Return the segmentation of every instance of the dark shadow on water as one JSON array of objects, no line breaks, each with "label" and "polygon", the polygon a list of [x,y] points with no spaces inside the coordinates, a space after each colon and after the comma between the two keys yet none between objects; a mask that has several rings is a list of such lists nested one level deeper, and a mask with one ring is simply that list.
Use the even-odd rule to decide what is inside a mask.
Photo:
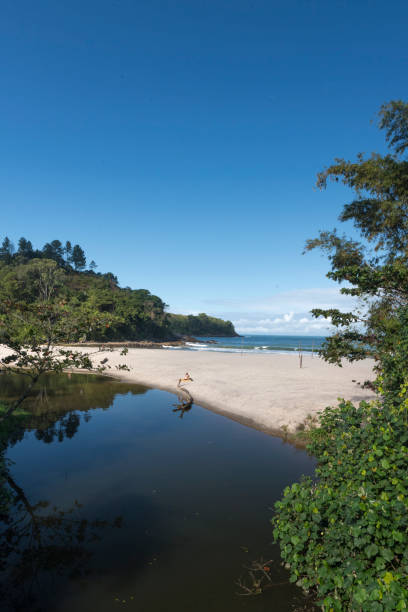
[{"label": "dark shadow on water", "polygon": [[[83,586],[95,576],[102,579],[105,569],[95,554],[95,544],[102,542],[103,538],[124,527],[123,516],[118,516],[109,521],[98,518],[87,518],[80,503],[76,499],[68,508],[59,508],[44,500],[32,502],[21,487],[15,482],[11,475],[7,472],[3,486],[7,489],[8,503],[2,509],[0,535],[0,568],[1,572],[0,595],[2,610],[21,611],[53,609],[53,602],[66,589],[65,580]],[[154,554],[160,552],[157,541],[143,535],[135,543],[138,553],[132,564],[133,569],[136,573],[144,568]],[[140,498],[137,504],[137,514],[139,518],[148,516],[150,523],[154,523],[155,510],[146,499]]]}]

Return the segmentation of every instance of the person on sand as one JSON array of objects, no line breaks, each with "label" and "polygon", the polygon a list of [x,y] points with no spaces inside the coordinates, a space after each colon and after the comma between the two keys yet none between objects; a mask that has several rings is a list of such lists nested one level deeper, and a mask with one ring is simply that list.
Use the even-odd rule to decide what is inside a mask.
[{"label": "person on sand", "polygon": [[180,378],[178,382],[179,387],[182,383],[190,382],[190,381],[192,382],[193,380],[188,372],[187,371],[184,377],[185,378]]}]

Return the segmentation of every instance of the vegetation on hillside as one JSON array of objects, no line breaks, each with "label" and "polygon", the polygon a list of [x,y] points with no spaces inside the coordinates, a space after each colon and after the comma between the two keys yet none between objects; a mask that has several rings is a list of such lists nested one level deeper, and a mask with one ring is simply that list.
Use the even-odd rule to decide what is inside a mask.
[{"label": "vegetation on hillside", "polygon": [[84,252],[79,245],[63,247],[58,239],[46,244],[41,251],[34,251],[31,246],[31,242],[21,237],[18,250],[14,252],[10,240],[6,237],[0,249],[0,298],[2,302],[9,299],[28,306],[47,300],[64,305],[70,315],[106,316],[106,325],[89,327],[83,335],[83,339],[103,341],[114,340],[134,340],[148,338],[164,339],[169,337],[169,332],[164,303],[160,298],[143,289],[137,290],[119,287],[118,280],[112,273],[100,274],[91,269],[83,270],[86,261]]},{"label": "vegetation on hillside", "polygon": [[366,612],[386,612],[406,610],[408,606],[408,305],[408,160],[403,156],[408,147],[408,103],[395,101],[383,106],[380,112],[380,128],[385,129],[391,152],[384,156],[373,154],[367,158],[360,154],[355,162],[339,160],[319,175],[318,185],[324,188],[329,178],[342,182],[355,190],[356,198],[345,206],[339,220],[352,221],[361,234],[361,243],[333,232],[321,232],[318,238],[308,241],[306,250],[321,247],[328,255],[332,267],[327,276],[343,284],[341,292],[361,298],[360,312],[341,313],[337,310],[315,310],[314,315],[329,318],[338,330],[324,344],[321,354],[327,361],[341,365],[342,357],[352,361],[370,356],[375,359],[377,375],[374,386],[379,398],[370,404],[363,402],[357,407],[343,400],[337,408],[327,408],[320,417],[319,428],[310,432],[309,451],[318,459],[317,480],[305,479],[286,488],[282,500],[277,503],[273,521],[275,538],[280,544],[282,557],[291,573],[291,580],[314,593],[325,612],[361,611]]},{"label": "vegetation on hillside", "polygon": [[238,336],[231,321],[225,321],[221,319],[209,316],[204,313],[200,313],[199,315],[189,315],[169,314],[168,317],[170,329],[173,333],[181,335],[205,336],[222,337],[229,337]]},{"label": "vegetation on hillside", "polygon": [[203,315],[198,316],[168,315],[164,301],[144,289],[121,288],[115,275],[111,273],[97,273],[94,260],[86,270],[86,254],[80,245],[73,245],[68,241],[63,245],[58,239],[46,244],[41,250],[35,250],[30,241],[23,237],[19,240],[17,250],[7,236],[0,247],[0,300],[4,303],[6,299],[29,307],[45,300],[62,305],[70,315],[93,317],[99,319],[106,317],[105,325],[91,325],[84,329],[83,340],[107,341],[114,340],[169,340],[181,335],[234,335],[235,331],[231,323]]}]

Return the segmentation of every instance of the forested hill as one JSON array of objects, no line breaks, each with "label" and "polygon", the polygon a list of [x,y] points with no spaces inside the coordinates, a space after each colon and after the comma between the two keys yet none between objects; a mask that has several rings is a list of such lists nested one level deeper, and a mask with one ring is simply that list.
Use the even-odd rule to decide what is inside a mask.
[{"label": "forested hill", "polygon": [[200,313],[198,316],[190,315],[169,314],[170,327],[173,332],[180,335],[227,337],[238,336],[233,326],[232,322],[209,316],[204,313]]},{"label": "forested hill", "polygon": [[24,238],[20,238],[17,250],[7,236],[0,247],[0,299],[10,299],[25,303],[33,303],[46,300],[63,301],[70,309],[84,312],[109,315],[109,320],[105,327],[88,331],[86,340],[106,341],[125,340],[172,340],[184,335],[201,335],[206,336],[217,335],[232,336],[236,334],[232,323],[201,314],[197,316],[172,315],[166,312],[166,305],[160,297],[153,295],[146,289],[121,288],[115,274],[96,272],[97,264],[92,260],[88,266],[84,249],[79,244],[73,245],[67,241],[64,246],[58,239],[48,243],[40,250],[34,249],[31,242]]}]

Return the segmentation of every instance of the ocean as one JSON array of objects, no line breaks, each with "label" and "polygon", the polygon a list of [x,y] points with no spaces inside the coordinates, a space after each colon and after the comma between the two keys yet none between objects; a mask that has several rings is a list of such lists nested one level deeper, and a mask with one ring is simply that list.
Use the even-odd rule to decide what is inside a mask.
[{"label": "ocean", "polygon": [[[176,350],[186,350],[239,353],[279,353],[283,354],[292,353],[300,349],[304,352],[313,352],[318,350],[321,346],[325,338],[321,336],[296,336],[274,335],[245,335],[240,337],[198,337],[196,342],[187,342],[185,346],[181,347],[165,346],[165,348]],[[215,341],[215,344],[208,341]]]}]

